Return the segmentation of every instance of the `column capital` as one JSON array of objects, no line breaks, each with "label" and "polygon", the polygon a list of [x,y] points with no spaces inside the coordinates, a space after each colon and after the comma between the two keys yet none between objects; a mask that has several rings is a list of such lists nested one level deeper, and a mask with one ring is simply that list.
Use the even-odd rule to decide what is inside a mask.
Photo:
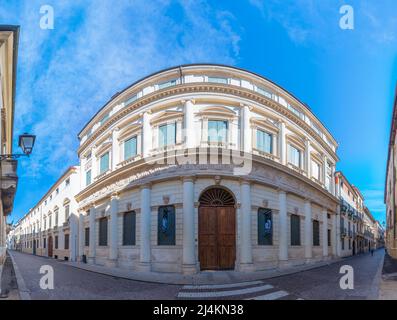
[{"label": "column capital", "polygon": [[247,104],[241,103],[240,102],[240,107],[245,108],[243,107],[247,107],[249,110],[250,111],[254,110],[253,109],[253,106]]},{"label": "column capital", "polygon": [[289,193],[285,190],[279,187],[276,189],[276,190],[278,194],[286,194]]},{"label": "column capital", "polygon": [[195,176],[182,176],[181,179],[183,183],[186,182],[192,182],[194,183],[196,181],[197,177]]},{"label": "column capital", "polygon": [[245,178],[239,178],[240,185],[252,185],[252,181],[249,180]]},{"label": "column capital", "polygon": [[148,183],[146,183],[140,186],[140,190],[147,189],[149,189],[150,190],[152,186],[152,183],[150,182]]},{"label": "column capital", "polygon": [[113,192],[110,197],[111,200],[118,200],[120,196],[120,193],[118,192]]}]

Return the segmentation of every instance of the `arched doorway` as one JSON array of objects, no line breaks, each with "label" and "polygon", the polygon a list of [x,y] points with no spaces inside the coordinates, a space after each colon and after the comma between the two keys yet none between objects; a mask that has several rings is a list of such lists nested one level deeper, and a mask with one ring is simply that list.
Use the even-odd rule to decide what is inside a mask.
[{"label": "arched doorway", "polygon": [[199,224],[199,258],[201,270],[227,270],[234,269],[236,257],[236,224],[235,201],[233,195],[228,191],[219,187],[213,187],[203,192],[199,199],[199,214],[198,218]]},{"label": "arched doorway", "polygon": [[48,257],[53,257],[53,240],[52,236],[49,236],[48,241]]}]

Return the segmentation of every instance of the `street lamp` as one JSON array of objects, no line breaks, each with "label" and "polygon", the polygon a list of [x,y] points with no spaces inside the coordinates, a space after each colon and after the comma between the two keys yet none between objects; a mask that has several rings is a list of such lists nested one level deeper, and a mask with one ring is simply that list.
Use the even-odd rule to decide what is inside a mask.
[{"label": "street lamp", "polygon": [[8,154],[0,155],[0,161],[5,160],[10,160],[19,158],[24,156],[28,156],[29,157],[32,152],[34,145],[36,137],[37,136],[25,133],[19,136],[19,141],[18,146],[22,149],[23,153],[21,154]]}]

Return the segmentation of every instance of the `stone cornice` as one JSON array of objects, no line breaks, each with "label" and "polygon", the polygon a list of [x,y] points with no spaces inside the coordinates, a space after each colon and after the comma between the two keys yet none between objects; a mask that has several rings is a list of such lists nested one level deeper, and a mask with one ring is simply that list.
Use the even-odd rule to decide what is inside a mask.
[{"label": "stone cornice", "polygon": [[320,136],[302,119],[297,116],[291,111],[277,102],[248,89],[235,86],[210,83],[201,83],[192,83],[179,85],[171,87],[166,90],[160,90],[147,95],[126,106],[114,114],[81,145],[77,151],[79,155],[103,133],[114,124],[132,112],[150,103],[169,97],[182,94],[201,93],[213,93],[230,94],[242,98],[251,100],[263,105],[265,105],[276,111],[298,125],[301,129],[302,128],[308,133],[333,157],[335,161],[339,160],[336,154]]}]

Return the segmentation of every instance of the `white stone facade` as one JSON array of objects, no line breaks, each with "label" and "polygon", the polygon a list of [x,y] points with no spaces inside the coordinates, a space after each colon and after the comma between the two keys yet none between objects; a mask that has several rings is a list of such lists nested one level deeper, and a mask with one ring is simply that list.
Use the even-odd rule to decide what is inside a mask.
[{"label": "white stone facade", "polygon": [[[264,270],[327,260],[337,256],[339,235],[337,227],[338,200],[335,196],[334,172],[337,160],[335,140],[307,107],[289,93],[266,79],[246,71],[230,67],[211,65],[193,65],[169,69],[148,77],[114,97],[86,126],[80,134],[81,190],[76,196],[80,209],[79,232],[79,255],[90,263],[146,271],[183,272],[187,273],[196,272],[204,267],[199,255],[205,251],[200,243],[200,199],[204,193],[212,188],[222,189],[233,197],[236,227],[233,236],[235,248],[232,270]],[[171,245],[159,245],[159,210],[165,206],[173,206],[175,213],[175,242]],[[259,208],[270,210],[272,227],[271,244],[259,244],[258,215]],[[129,212],[135,213],[135,245],[123,245],[123,227],[124,215]],[[291,214],[299,224],[299,235],[294,231],[295,245],[291,245]],[[215,155],[208,161],[203,161],[205,152],[223,152],[229,155],[221,160]],[[190,164],[180,162],[182,151],[191,158]],[[100,236],[100,228],[107,231],[107,235]]]}]

